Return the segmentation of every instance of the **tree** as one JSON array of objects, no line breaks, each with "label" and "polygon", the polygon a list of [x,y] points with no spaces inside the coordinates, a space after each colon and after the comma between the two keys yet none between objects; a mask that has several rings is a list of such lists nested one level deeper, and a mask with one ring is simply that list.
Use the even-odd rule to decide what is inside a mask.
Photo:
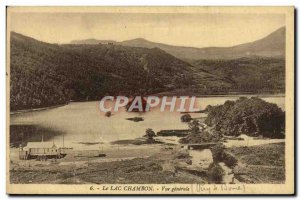
[{"label": "tree", "polygon": [[185,114],[181,116],[181,121],[184,122],[189,122],[193,119],[192,118],[190,114]]},{"label": "tree", "polygon": [[200,125],[202,128],[202,125],[199,121],[194,119],[193,121],[192,119],[191,123],[190,121],[188,125],[191,130],[192,135],[193,134],[196,134],[200,132]]},{"label": "tree", "polygon": [[213,142],[218,142],[220,139],[220,137],[213,132],[209,132],[206,130],[202,130],[196,133],[191,133],[186,136],[186,137],[179,139],[180,143],[188,144],[186,143],[195,144],[195,143],[197,144]]},{"label": "tree", "polygon": [[208,169],[207,175],[208,175],[209,180],[213,183],[221,183],[223,179],[224,173],[225,175],[224,171],[221,166],[217,163],[213,163],[215,162],[211,163]]},{"label": "tree", "polygon": [[156,135],[154,131],[150,128],[149,128],[147,129],[146,129],[145,133],[146,133],[145,137],[150,140],[154,140],[153,139]]},{"label": "tree", "polygon": [[107,117],[109,117],[113,114],[109,111],[105,113],[106,118]]},{"label": "tree", "polygon": [[219,145],[212,146],[210,149],[212,153],[213,161],[216,162],[221,162],[223,160],[223,156],[224,148],[225,148],[223,144],[217,144]]}]

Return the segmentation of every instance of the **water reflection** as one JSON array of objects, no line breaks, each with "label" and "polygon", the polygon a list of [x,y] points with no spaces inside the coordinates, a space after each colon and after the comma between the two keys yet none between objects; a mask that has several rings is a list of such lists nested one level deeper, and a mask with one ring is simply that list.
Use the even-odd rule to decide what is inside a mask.
[{"label": "water reflection", "polygon": [[58,136],[62,134],[60,131],[56,131],[53,129],[43,127],[35,125],[10,125],[10,146],[13,147],[26,146],[28,142],[39,142],[43,140],[44,141],[50,141],[54,139],[54,137]]}]

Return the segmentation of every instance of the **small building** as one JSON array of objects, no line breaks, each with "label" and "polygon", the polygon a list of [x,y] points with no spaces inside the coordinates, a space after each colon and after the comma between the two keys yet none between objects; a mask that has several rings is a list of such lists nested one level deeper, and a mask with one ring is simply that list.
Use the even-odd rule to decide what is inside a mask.
[{"label": "small building", "polygon": [[55,142],[28,142],[26,146],[24,148],[20,148],[19,154],[19,158],[23,160],[25,160],[33,158],[41,159],[54,158],[60,158],[65,156],[66,155],[63,150],[63,148],[58,147],[53,143]]}]

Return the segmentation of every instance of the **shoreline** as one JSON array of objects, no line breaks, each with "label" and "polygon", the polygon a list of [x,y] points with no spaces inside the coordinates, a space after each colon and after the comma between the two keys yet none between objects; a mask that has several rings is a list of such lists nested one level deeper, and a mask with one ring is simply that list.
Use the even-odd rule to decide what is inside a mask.
[{"label": "shoreline", "polygon": [[[151,180],[144,182],[151,184],[163,182],[178,183],[182,181],[188,183],[195,180],[200,180],[205,183],[209,181],[206,175],[209,164],[213,160],[203,157],[203,151],[192,150],[188,150],[188,154],[185,154],[186,150],[182,150],[181,145],[170,146],[165,144],[154,144],[150,145],[138,145],[134,148],[130,148],[125,145],[120,145],[120,149],[116,149],[106,150],[107,157],[103,158],[75,157],[71,154],[67,157],[57,160],[38,161],[34,160],[17,160],[18,148],[10,148],[14,155],[10,155],[11,164],[9,169],[11,173],[10,177],[12,182],[17,183],[42,183],[47,184],[59,181],[59,183],[74,183],[77,179],[82,183],[93,180],[94,183],[112,182],[121,181],[114,176],[115,172],[120,176],[124,177],[121,183],[131,183],[143,176],[143,180],[147,180],[151,175]],[[273,149],[281,149],[285,142],[280,143],[262,144],[257,146],[237,147],[226,148],[226,151],[233,153],[238,159],[238,165],[235,167],[229,167],[226,165],[225,169],[232,174],[223,175],[223,181],[227,182],[232,180],[235,175],[236,183],[249,181],[249,176],[240,173],[249,170],[243,165],[246,163],[252,164],[252,157],[258,155],[264,154],[264,152],[274,152]],[[269,164],[265,165],[261,159],[259,165],[263,167],[265,173],[263,182],[283,181],[281,174],[277,177],[273,178],[272,173],[272,169],[280,169],[282,173],[284,168],[280,165],[274,167]],[[246,157],[240,157],[243,151],[250,151],[251,155]],[[261,174],[250,171],[253,176],[257,177]],[[187,159],[192,160],[192,164],[187,164]],[[250,165],[253,169],[257,169],[257,165]],[[261,150],[256,152],[256,147]],[[201,163],[197,162],[201,157]],[[175,162],[169,162],[170,158]],[[281,158],[285,157],[283,152]],[[70,173],[76,171],[76,174]],[[88,179],[95,176],[96,178]],[[44,178],[45,173],[47,178]],[[183,157],[179,156],[186,155]]]},{"label": "shoreline", "polygon": [[[198,98],[202,98],[217,97],[240,97],[255,96],[263,98],[270,97],[284,97],[286,96],[285,93],[268,94],[269,93],[240,93],[236,94],[220,94],[202,95],[196,95],[198,94],[192,95]],[[190,95],[177,95],[176,92],[173,94],[170,92],[161,92],[163,93],[159,93],[150,95],[148,96],[159,96],[157,97],[166,96],[185,96],[192,96]]]},{"label": "shoreline", "polygon": [[10,115],[21,114],[31,112],[43,111],[45,110],[52,109],[64,106],[70,104],[68,103],[64,104],[62,104],[46,107],[36,108],[28,109],[24,109],[20,110],[10,111]]},{"label": "shoreline", "polygon": [[[196,98],[201,98],[220,97],[239,97],[256,96],[261,98],[274,97],[285,97],[285,94],[281,93],[275,94],[249,94],[246,93],[242,94],[227,94],[203,95],[195,95]],[[29,112],[33,112],[46,110],[61,107],[67,105],[71,103],[88,102],[95,102],[93,101],[73,101],[63,104],[62,104],[46,107],[36,108],[28,109],[24,109],[12,111],[10,111],[10,115],[20,114]],[[164,95],[158,94],[148,95],[150,96],[155,96],[160,97]],[[166,96],[183,96],[181,95],[172,95],[170,94]],[[189,96],[188,94],[187,96]]]}]

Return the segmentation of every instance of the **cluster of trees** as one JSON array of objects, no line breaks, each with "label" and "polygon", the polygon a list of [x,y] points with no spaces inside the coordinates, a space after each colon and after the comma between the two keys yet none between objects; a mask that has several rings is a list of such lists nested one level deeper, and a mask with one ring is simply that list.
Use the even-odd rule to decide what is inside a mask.
[{"label": "cluster of trees", "polygon": [[44,43],[16,33],[11,33],[10,76],[11,80],[10,85],[11,90],[10,97],[11,110],[25,109],[55,105],[65,103],[71,100],[81,101],[84,100],[97,100],[106,95],[125,95],[130,96],[152,94],[176,88],[184,88],[194,84],[190,67],[190,65],[170,55],[159,49],[138,48],[115,45],[59,45]]},{"label": "cluster of trees", "polygon": [[206,109],[207,115],[205,122],[210,128],[206,128],[196,119],[192,119],[189,114],[183,115],[181,118],[182,122],[188,123],[190,130],[190,135],[180,139],[180,143],[195,143],[218,142],[224,135],[233,136],[238,136],[241,134],[245,134],[249,136],[260,136],[272,138],[284,138],[285,136],[284,129],[285,131],[285,112],[275,104],[267,102],[259,98],[255,97],[250,98],[242,97],[235,101],[227,101],[222,105],[212,106],[208,105]]},{"label": "cluster of trees", "polygon": [[202,143],[217,142],[221,139],[220,135],[210,132],[206,130],[202,131],[200,131],[196,134],[197,133],[192,133],[183,138],[180,139],[180,143],[187,144],[191,143],[196,143],[200,144]]},{"label": "cluster of trees", "polygon": [[217,131],[213,131],[205,129],[203,123],[200,123],[199,120],[195,119],[192,119],[188,124],[190,130],[190,134],[189,134],[185,137],[180,139],[180,143],[185,143],[183,144],[190,143],[200,143],[217,142],[221,139],[221,135]]},{"label": "cluster of trees", "polygon": [[242,97],[236,101],[226,101],[223,105],[213,106],[209,106],[206,108],[208,115],[205,121],[207,125],[212,126],[219,132],[224,135],[237,136],[241,134],[246,134],[250,136],[257,136],[261,135],[265,137],[278,138],[284,137],[285,121],[285,112],[275,104],[267,102],[259,98],[255,97],[250,98]]},{"label": "cluster of trees", "polygon": [[219,91],[233,92],[266,93],[281,93],[285,92],[285,58],[258,57],[249,57],[247,58],[242,58],[227,60],[196,60],[191,62],[196,68],[200,69],[205,70],[215,75],[218,75],[228,81],[234,83],[229,87],[223,88],[219,86],[212,89]]},{"label": "cluster of trees", "polygon": [[38,69],[35,71],[23,72],[18,66],[13,63],[11,69],[11,76],[10,99],[11,109],[13,110],[30,108],[43,107],[66,103],[68,101],[71,99],[72,91],[66,87],[68,81],[62,76],[56,76],[55,78],[51,78],[51,71],[47,70],[42,72]]}]

